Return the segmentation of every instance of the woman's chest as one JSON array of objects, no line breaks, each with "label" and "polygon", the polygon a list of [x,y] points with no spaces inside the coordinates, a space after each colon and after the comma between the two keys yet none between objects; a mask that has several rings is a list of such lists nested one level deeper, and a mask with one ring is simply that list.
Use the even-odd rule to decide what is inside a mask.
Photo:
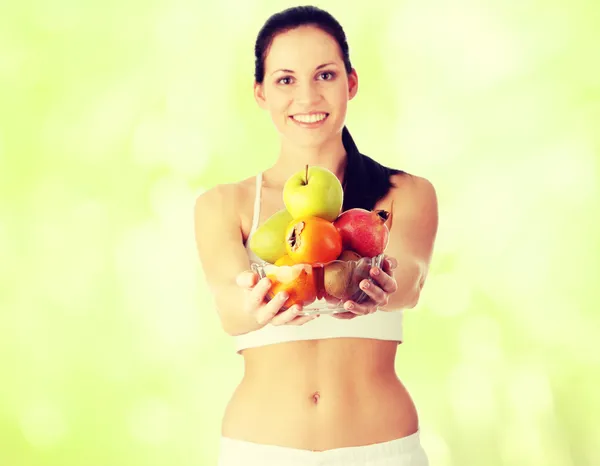
[{"label": "woman's chest", "polygon": [[240,203],[240,219],[243,237],[245,241],[250,233],[253,223],[258,227],[265,223],[273,214],[285,208],[282,191],[263,187],[258,198],[254,189],[248,190],[241,196]]}]

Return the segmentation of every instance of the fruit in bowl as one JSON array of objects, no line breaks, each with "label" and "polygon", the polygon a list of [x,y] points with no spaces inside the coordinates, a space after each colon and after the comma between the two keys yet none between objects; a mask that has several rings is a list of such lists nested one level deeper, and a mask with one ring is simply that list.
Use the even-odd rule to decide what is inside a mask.
[{"label": "fruit in bowl", "polygon": [[286,209],[281,209],[272,215],[261,225],[257,229],[249,240],[249,247],[260,259],[270,263],[274,263],[279,259],[286,254],[285,231],[293,218]]},{"label": "fruit in bowl", "polygon": [[370,298],[359,286],[362,280],[367,279],[373,282],[369,272],[372,267],[381,267],[384,254],[374,257],[361,257],[355,252],[347,250],[341,253],[338,259],[326,263],[306,264],[293,264],[289,256],[285,256],[275,264],[253,264],[252,268],[261,278],[268,277],[273,284],[267,295],[267,300],[272,299],[279,291],[288,291],[289,297],[282,308],[283,311],[295,304],[300,304],[303,308],[302,314],[329,314],[347,311],[343,308],[344,301],[351,300],[360,304]]},{"label": "fruit in bowl", "polygon": [[328,302],[342,306],[346,300],[351,300],[359,304],[361,304],[370,298],[360,287],[360,283],[365,279],[374,282],[370,275],[371,268],[376,267],[380,267],[384,256],[383,254],[373,257],[361,257],[356,253],[352,251],[346,251],[346,254],[342,254],[339,259],[323,265],[323,281],[324,297]]},{"label": "fruit in bowl", "polygon": [[360,260],[360,256],[352,251],[347,251],[338,259],[323,266],[323,287],[326,298],[334,298],[339,300],[343,299],[347,299],[358,291],[360,282],[356,283],[356,274],[357,260]]},{"label": "fruit in bowl", "polygon": [[319,217],[331,222],[337,218],[343,205],[343,187],[335,174],[323,167],[306,165],[304,170],[300,170],[288,178],[283,189],[283,198],[286,208],[294,218],[310,216]]},{"label": "fruit in bowl", "polygon": [[253,264],[252,269],[257,272],[260,278],[268,277],[271,282],[271,286],[267,294],[267,301],[271,300],[280,292],[284,291],[288,293],[288,298],[280,309],[285,310],[296,304],[303,306],[314,302],[317,297],[317,284],[313,267],[308,264],[294,264],[289,260],[289,256],[283,256],[277,264]]},{"label": "fruit in bowl", "polygon": [[342,253],[342,239],[340,234],[333,223],[319,217],[311,216],[297,218],[290,223],[286,231],[286,251],[291,260],[297,263],[315,264],[329,262],[336,259]]},{"label": "fruit in bowl", "polygon": [[387,246],[389,239],[389,232],[386,222],[390,216],[389,212],[380,209],[371,211],[359,208],[353,208],[343,212],[335,219],[334,224],[341,236],[344,249],[356,251],[360,256],[373,257],[383,253]]},{"label": "fruit in bowl", "polygon": [[290,295],[281,309],[287,309],[295,304],[301,305],[306,313],[321,313],[344,312],[343,304],[347,299],[361,304],[370,298],[359,286],[364,278],[372,281],[369,270],[373,267],[380,267],[388,241],[389,232],[386,222],[389,216],[387,211],[352,208],[342,212],[344,198],[342,185],[335,174],[323,167],[305,165],[304,169],[292,174],[284,185],[282,196],[285,208],[275,213],[259,226],[249,242],[249,248],[264,262],[251,265],[261,278],[268,277],[272,284],[266,299],[272,299],[278,292],[285,291]]}]

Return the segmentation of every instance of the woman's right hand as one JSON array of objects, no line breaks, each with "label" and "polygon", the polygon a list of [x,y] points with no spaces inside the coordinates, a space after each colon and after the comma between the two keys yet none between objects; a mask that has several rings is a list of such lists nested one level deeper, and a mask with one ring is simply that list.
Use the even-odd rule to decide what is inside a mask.
[{"label": "woman's right hand", "polygon": [[265,325],[269,323],[273,325],[302,325],[318,317],[318,314],[308,316],[298,315],[302,308],[300,305],[296,304],[286,310],[280,311],[283,305],[288,297],[281,292],[274,296],[270,301],[266,302],[266,296],[271,286],[270,280],[266,277],[259,280],[258,274],[252,271],[243,271],[236,278],[237,285],[246,290],[245,300],[243,306],[243,310],[253,316],[260,325]]}]

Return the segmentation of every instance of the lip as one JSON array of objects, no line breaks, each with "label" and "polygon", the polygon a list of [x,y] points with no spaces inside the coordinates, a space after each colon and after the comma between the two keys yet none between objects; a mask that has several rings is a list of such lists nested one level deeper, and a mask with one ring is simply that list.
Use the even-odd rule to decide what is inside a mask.
[{"label": "lip", "polygon": [[294,113],[290,116],[305,115],[316,115],[320,113],[324,113],[329,116],[329,112],[326,112],[322,110],[312,110],[309,112],[300,112]]},{"label": "lip", "polygon": [[328,116],[329,116],[329,113],[324,111],[313,111],[309,112],[299,112],[291,115],[290,117],[298,116],[302,115],[303,116],[310,116],[320,114],[324,114]]}]

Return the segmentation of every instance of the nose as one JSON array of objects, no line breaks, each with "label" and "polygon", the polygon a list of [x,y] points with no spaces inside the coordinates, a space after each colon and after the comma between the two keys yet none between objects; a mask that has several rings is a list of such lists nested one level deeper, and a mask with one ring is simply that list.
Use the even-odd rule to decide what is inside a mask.
[{"label": "nose", "polygon": [[312,82],[308,82],[300,85],[297,88],[295,97],[296,103],[307,106],[310,106],[320,100],[321,96],[320,92],[317,85]]}]

